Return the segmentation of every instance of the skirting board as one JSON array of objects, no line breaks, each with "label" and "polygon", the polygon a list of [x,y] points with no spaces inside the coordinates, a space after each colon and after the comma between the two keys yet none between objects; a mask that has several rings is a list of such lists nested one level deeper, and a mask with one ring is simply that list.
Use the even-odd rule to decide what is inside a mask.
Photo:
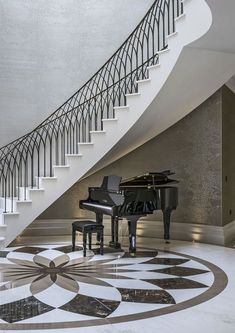
[{"label": "skirting board", "polygon": [[[170,230],[170,238],[176,240],[194,241],[211,244],[222,245],[226,245],[234,239],[235,241],[235,221],[233,221],[224,226],[214,226],[199,224],[186,223],[172,222]],[[54,235],[52,236],[61,235],[71,235],[71,225],[75,218],[70,220],[36,220],[23,232],[22,236],[35,236]],[[161,221],[146,220],[142,219],[137,224],[137,237],[157,238],[162,239],[163,237],[163,222]],[[123,239],[128,238],[128,229],[126,220],[124,219],[119,222],[119,231],[120,241]],[[111,231],[111,225],[109,217],[104,219],[105,235],[110,237]]]},{"label": "skirting board", "polygon": [[[178,240],[193,241],[211,244],[221,245],[225,245],[232,241],[235,237],[235,220],[224,226],[214,226],[198,224],[185,223],[181,223],[175,222],[171,223],[170,232],[170,238],[174,240]],[[154,238],[163,238],[163,221],[140,220],[137,224],[137,234],[139,237]],[[128,231],[127,224],[124,219],[120,224],[120,237],[128,237]],[[110,228],[110,221],[104,221],[105,228],[108,235]]]}]

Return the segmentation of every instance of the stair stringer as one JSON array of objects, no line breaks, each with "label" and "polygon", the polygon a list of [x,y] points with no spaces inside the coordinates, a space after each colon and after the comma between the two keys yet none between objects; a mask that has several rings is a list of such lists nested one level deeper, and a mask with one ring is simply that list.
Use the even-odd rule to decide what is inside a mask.
[{"label": "stair stringer", "polygon": [[[3,244],[5,247],[13,240],[38,216],[76,182],[84,176],[102,157],[106,155],[133,126],[156,97],[166,81],[174,67],[184,46],[203,35],[209,29],[211,22],[211,14],[209,9],[204,0],[189,0],[184,1],[185,7],[185,13],[176,19],[176,33],[168,37],[168,49],[159,52],[159,65],[149,67],[149,80],[138,81],[139,93],[127,95],[127,107],[115,107],[115,119],[104,119],[103,122],[104,131],[97,133],[91,132],[91,143],[83,144],[78,143],[79,147],[79,155],[66,155],[66,166],[54,166],[54,177],[50,178],[41,177],[39,181],[41,189],[27,189],[27,201],[15,202],[16,213],[2,213],[0,217],[0,225],[5,225],[5,232]],[[200,28],[197,24],[200,19]]]}]

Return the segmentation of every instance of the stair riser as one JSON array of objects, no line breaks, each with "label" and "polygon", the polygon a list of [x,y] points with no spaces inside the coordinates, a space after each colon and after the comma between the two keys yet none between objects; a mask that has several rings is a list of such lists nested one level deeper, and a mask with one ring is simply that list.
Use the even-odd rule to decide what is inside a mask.
[{"label": "stair riser", "polygon": [[29,192],[28,188],[26,188],[20,187],[19,189],[18,187],[19,195],[19,200],[30,200]]},{"label": "stair riser", "polygon": [[112,131],[116,131],[118,127],[118,120],[110,120],[108,121],[103,121],[103,127],[106,132],[107,133],[111,132],[112,134]]},{"label": "stair riser", "polygon": [[12,211],[16,211],[16,200],[15,197],[12,201],[12,199],[5,198],[7,199],[1,198],[0,199],[0,208],[4,211],[10,212]]},{"label": "stair riser", "polygon": [[82,161],[84,157],[83,156],[79,156],[75,157],[76,156],[70,157],[72,156],[66,156],[66,163],[71,167],[79,167],[79,166]]},{"label": "stair riser", "polygon": [[141,99],[142,97],[142,95],[148,93],[149,90],[151,85],[151,81],[148,81],[138,84],[138,90],[141,95]]},{"label": "stair riser", "polygon": [[6,235],[6,227],[7,229],[6,225],[0,225],[0,237],[5,237]]},{"label": "stair riser", "polygon": [[106,132],[102,133],[91,133],[91,142],[95,142],[95,148],[96,146],[96,145],[100,143],[104,143],[106,140],[107,139]]}]

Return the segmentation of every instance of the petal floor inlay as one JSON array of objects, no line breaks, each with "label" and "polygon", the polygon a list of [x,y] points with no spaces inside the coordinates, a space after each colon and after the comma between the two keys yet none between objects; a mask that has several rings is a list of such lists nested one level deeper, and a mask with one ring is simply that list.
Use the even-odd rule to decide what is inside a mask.
[{"label": "petal floor inlay", "polygon": [[[76,327],[90,325],[93,319],[95,325],[114,321],[134,320],[151,316],[157,316],[166,311],[172,312],[181,310],[181,303],[186,308],[194,305],[194,299],[201,298],[201,303],[212,297],[205,293],[209,290],[214,290],[217,272],[226,279],[226,275],[216,266],[197,258],[162,250],[145,250],[138,252],[134,258],[124,251],[106,248],[102,257],[97,250],[88,251],[87,257],[83,257],[82,247],[78,245],[73,253],[70,245],[45,245],[41,246],[26,246],[6,249],[0,252],[1,261],[0,266],[0,297],[5,296],[0,306],[0,329],[14,329],[15,325],[24,329],[31,328],[40,329],[61,328],[70,327],[71,323]],[[64,319],[69,312],[68,320],[55,318],[55,313],[61,313]],[[21,295],[18,291],[27,287],[27,296]],[[140,311],[140,304],[144,304],[143,309]],[[128,318],[130,313],[132,319]],[[17,296],[14,298],[15,291]],[[43,322],[44,317],[47,321]],[[186,291],[195,290],[191,292]]]},{"label": "petal floor inlay", "polygon": [[205,288],[209,287],[201,283],[191,280],[179,277],[180,278],[159,279],[155,279],[145,280],[160,287],[168,290],[169,289],[186,289],[201,288]]},{"label": "petal floor inlay", "polygon": [[13,252],[20,252],[24,253],[37,254],[46,250],[47,250],[46,248],[36,247],[22,247],[17,249]]},{"label": "petal floor inlay", "polygon": [[109,315],[119,306],[120,302],[118,301],[114,301],[103,299],[96,298],[88,296],[81,295],[77,295],[73,300],[66,304],[61,307],[60,308],[60,309],[85,315],[102,318],[106,318]]}]

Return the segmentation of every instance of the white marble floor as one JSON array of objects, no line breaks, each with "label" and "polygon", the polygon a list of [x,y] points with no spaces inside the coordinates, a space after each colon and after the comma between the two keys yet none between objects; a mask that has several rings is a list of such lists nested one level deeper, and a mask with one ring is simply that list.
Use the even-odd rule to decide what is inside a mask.
[{"label": "white marble floor", "polygon": [[[154,250],[147,255],[142,253],[135,258],[130,258],[122,253],[106,252],[104,256],[94,253],[87,257],[85,264],[80,247],[74,253],[58,244],[39,243],[22,250],[22,245],[7,249],[0,259],[0,311],[0,332],[39,332],[124,333],[152,333],[158,331],[162,333],[194,333],[198,332],[229,333],[235,333],[235,249],[197,243],[173,241],[169,245],[160,240],[139,238],[138,243],[140,251],[146,252],[145,246]],[[15,304],[23,306],[22,299],[31,302],[36,300],[39,305],[44,307],[41,312],[24,318],[21,312],[17,315],[8,312],[15,309]],[[80,306],[76,299],[78,295],[85,306]],[[99,319],[94,309],[99,309]],[[105,307],[100,308],[98,303]],[[8,304],[14,305],[7,308]]]}]

